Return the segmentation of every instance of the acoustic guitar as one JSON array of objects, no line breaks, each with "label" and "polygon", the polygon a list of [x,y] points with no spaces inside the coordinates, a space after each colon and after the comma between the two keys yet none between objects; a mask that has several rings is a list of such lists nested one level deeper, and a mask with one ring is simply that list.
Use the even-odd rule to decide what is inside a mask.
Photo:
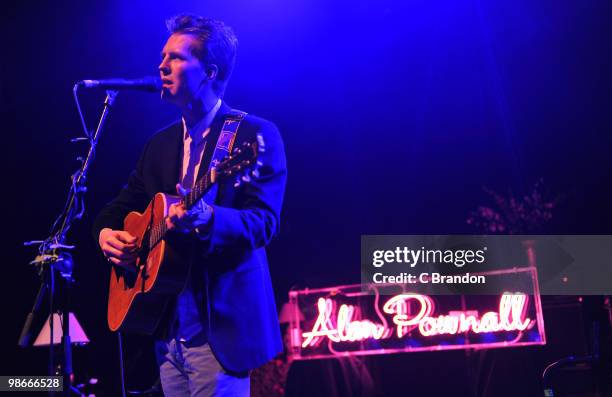
[{"label": "acoustic guitar", "polygon": [[233,177],[237,179],[235,186],[259,176],[257,167],[261,165],[257,160],[258,154],[264,151],[263,138],[258,134],[256,142],[246,143],[216,165],[205,175],[198,179],[193,188],[186,196],[181,197],[160,193],[156,194],[143,213],[131,212],[124,218],[124,230],[136,237],[138,254],[133,271],[113,265],[110,281],[107,319],[110,330],[150,335],[154,333],[171,298],[178,295],[185,287],[190,271],[194,240],[179,232],[168,231],[166,224],[166,219],[171,205],[182,201],[187,209],[191,209],[217,182]]}]

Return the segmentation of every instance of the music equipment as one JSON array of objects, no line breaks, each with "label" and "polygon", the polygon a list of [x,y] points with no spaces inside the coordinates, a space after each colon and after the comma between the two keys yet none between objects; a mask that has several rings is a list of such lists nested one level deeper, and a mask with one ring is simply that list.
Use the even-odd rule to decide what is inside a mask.
[{"label": "music equipment", "polygon": [[164,312],[165,307],[171,298],[178,295],[184,288],[190,272],[192,246],[195,240],[181,233],[168,230],[166,224],[169,209],[172,204],[183,202],[188,211],[218,182],[233,177],[237,178],[236,186],[259,176],[258,168],[261,164],[257,159],[258,154],[264,151],[263,138],[258,135],[256,142],[246,143],[216,165],[196,182],[193,188],[186,196],[182,197],[160,193],[156,194],[143,213],[131,212],[124,218],[124,230],[137,238],[138,257],[135,262],[135,272],[113,265],[110,281],[107,319],[110,330],[146,334],[153,334]]},{"label": "music equipment", "polygon": [[99,88],[117,90],[130,89],[154,92],[160,92],[162,85],[161,78],[154,76],[148,76],[140,79],[119,79],[119,78],[99,80],[84,80],[77,83],[87,88]]}]

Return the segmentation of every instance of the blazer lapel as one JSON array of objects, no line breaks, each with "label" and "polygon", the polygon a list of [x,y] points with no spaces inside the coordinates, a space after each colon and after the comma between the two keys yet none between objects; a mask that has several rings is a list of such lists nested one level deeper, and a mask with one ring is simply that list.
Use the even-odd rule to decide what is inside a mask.
[{"label": "blazer lapel", "polygon": [[165,150],[161,151],[161,157],[158,164],[162,165],[162,172],[161,172],[163,184],[162,190],[176,195],[176,190],[175,185],[181,180],[183,149],[183,125],[180,120],[168,128],[172,129],[172,133],[168,134],[164,144]]},{"label": "blazer lapel", "polygon": [[231,108],[223,101],[211,124],[210,131],[206,139],[206,146],[198,172],[197,179],[200,178],[208,172],[210,162],[226,116],[231,113]]}]

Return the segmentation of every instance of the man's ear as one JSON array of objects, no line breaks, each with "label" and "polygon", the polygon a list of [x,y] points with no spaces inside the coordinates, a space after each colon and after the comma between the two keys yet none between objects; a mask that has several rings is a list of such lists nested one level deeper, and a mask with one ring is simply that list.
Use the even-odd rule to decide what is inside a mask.
[{"label": "man's ear", "polygon": [[218,73],[218,69],[217,65],[213,64],[210,64],[206,67],[205,72],[206,78],[209,80],[215,80],[217,77]]}]

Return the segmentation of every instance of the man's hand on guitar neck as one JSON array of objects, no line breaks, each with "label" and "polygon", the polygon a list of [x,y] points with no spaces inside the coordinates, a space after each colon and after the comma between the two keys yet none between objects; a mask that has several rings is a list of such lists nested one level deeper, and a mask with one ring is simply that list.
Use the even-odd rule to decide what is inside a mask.
[{"label": "man's hand on guitar neck", "polygon": [[[165,222],[169,230],[173,230],[185,233],[189,233],[195,230],[201,237],[210,226],[213,214],[213,208],[207,204],[202,200],[199,200],[198,203],[188,210],[186,208],[183,201],[179,203],[173,204],[169,207],[169,212]],[[178,195],[184,197],[190,192],[183,188],[180,183],[176,185]]]},{"label": "man's hand on guitar neck", "polygon": [[134,264],[138,254],[137,238],[126,231],[113,230],[109,228],[103,228],[99,235],[99,245],[105,257],[113,264],[124,268],[131,271],[136,271]]}]

